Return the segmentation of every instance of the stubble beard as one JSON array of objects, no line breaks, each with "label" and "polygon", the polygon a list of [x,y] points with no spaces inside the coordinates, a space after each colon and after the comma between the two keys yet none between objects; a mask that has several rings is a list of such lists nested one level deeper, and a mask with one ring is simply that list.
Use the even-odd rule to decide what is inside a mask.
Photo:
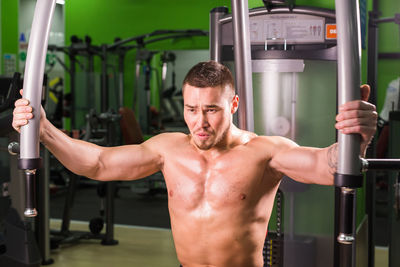
[{"label": "stubble beard", "polygon": [[[208,150],[220,144],[225,141],[225,137],[226,137],[229,130],[229,127],[227,127],[223,133],[218,137],[215,137],[214,141],[209,139],[204,141],[198,140],[199,139],[194,139],[194,142],[197,147],[201,150]],[[212,136],[214,137],[215,135],[213,134]]]}]

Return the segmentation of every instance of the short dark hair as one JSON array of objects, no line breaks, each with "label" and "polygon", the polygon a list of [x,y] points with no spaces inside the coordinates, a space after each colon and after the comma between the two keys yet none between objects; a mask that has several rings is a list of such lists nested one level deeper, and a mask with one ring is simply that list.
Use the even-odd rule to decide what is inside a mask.
[{"label": "short dark hair", "polygon": [[201,62],[192,67],[187,74],[183,82],[183,86],[186,84],[201,88],[222,86],[220,87],[230,86],[234,93],[234,80],[231,71],[225,66],[215,61],[209,60],[211,61]]}]

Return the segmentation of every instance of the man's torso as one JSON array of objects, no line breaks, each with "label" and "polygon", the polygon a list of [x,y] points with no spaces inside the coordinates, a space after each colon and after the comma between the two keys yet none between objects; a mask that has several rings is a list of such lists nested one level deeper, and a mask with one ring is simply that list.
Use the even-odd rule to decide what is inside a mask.
[{"label": "man's torso", "polygon": [[272,210],[275,194],[278,187],[281,175],[270,169],[268,163],[271,156],[268,152],[268,145],[265,141],[265,137],[250,136],[250,141],[240,141],[232,148],[212,153],[202,153],[190,143],[190,137],[182,134],[172,134],[166,138],[171,138],[167,145],[160,148],[164,161],[162,170],[167,184],[172,231],[179,260],[185,266],[214,266],[262,266],[262,248],[270,215]]}]

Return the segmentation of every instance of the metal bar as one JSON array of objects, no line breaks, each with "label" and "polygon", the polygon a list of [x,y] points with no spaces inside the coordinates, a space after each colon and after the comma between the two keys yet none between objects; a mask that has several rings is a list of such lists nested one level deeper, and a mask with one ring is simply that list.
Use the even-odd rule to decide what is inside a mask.
[{"label": "metal bar", "polygon": [[105,203],[106,205],[105,210],[106,232],[103,240],[102,241],[102,245],[117,245],[118,241],[114,239],[114,214],[115,214],[114,210],[115,206],[114,203],[115,187],[115,183],[117,182],[112,181],[111,182],[107,182],[106,187],[106,196]]},{"label": "metal bar", "polygon": [[101,112],[106,112],[108,109],[108,85],[107,66],[107,45],[102,45],[102,49],[101,66]]},{"label": "metal bar", "polygon": [[184,38],[196,36],[206,36],[209,34],[206,32],[192,32],[194,33],[177,34],[166,36],[161,37],[148,40],[147,40],[143,42],[143,46],[145,46],[149,44],[165,40],[172,39]]},{"label": "metal bar", "polygon": [[232,19],[233,25],[234,47],[235,69],[236,88],[237,88],[239,98],[241,99],[241,106],[238,111],[239,128],[250,131],[254,131],[254,115],[253,108],[252,75],[251,55],[250,38],[249,28],[248,1],[233,0],[231,1],[232,7]]},{"label": "metal bar", "polygon": [[40,112],[43,81],[46,53],[47,49],[48,37],[50,31],[51,19],[53,15],[56,2],[55,0],[38,0],[36,5],[29,42],[24,76],[23,93],[23,97],[29,100],[30,104],[33,108],[33,114],[34,116],[27,125],[21,127],[20,158],[39,158],[39,134]]},{"label": "metal bar", "polygon": [[[290,9],[286,7],[279,7],[275,8],[270,11],[269,11],[263,7],[250,10],[249,17],[255,16],[259,16],[267,14],[291,13],[296,14],[303,14],[307,15],[320,16],[335,19],[336,17],[332,10],[328,9],[319,8],[303,7],[299,6],[294,8],[291,12]],[[220,21],[222,24],[230,22],[232,19],[231,15],[223,18]]]},{"label": "metal bar", "polygon": [[40,117],[43,81],[46,54],[48,45],[48,39],[50,30],[51,22],[56,4],[56,0],[38,0],[35,8],[27,54],[27,59],[25,68],[23,89],[24,87],[23,97],[28,100],[33,109],[33,117],[27,125],[21,127],[19,168],[25,170],[27,204],[24,214],[28,217],[32,217],[38,215],[35,206],[35,175],[36,169],[40,167],[41,163],[39,144],[39,137]]},{"label": "metal bar", "polygon": [[[337,25],[338,35],[337,41],[338,51],[338,104],[339,106],[349,101],[360,99],[360,63],[361,53],[359,23],[359,13],[358,2],[355,0],[336,0]],[[346,135],[339,132],[338,136],[339,146],[339,152],[337,173],[343,174],[358,175],[360,172],[360,162],[359,158],[360,144],[360,135]]]},{"label": "metal bar", "polygon": [[379,59],[400,59],[400,53],[393,52],[391,53],[379,53],[378,56]]},{"label": "metal bar", "polygon": [[[362,186],[362,176],[360,172],[361,163],[359,158],[360,146],[360,136],[352,134],[346,135],[339,132],[338,137],[338,161],[337,172],[335,175],[335,186],[341,187],[340,196],[339,233],[337,240],[339,244],[339,261],[341,267],[346,267],[355,266],[355,250],[354,246],[355,236],[355,228],[354,203],[356,188]],[[343,104],[349,101],[355,100],[360,98],[360,77],[361,39],[359,23],[360,19],[358,0],[335,0],[336,12],[336,20],[338,36],[337,38],[338,56],[338,107]]]},{"label": "metal bar", "polygon": [[390,17],[392,18],[384,18],[374,19],[373,22],[379,24],[379,23],[383,23],[396,22],[396,21],[395,17]]},{"label": "metal bar", "polygon": [[77,62],[76,58],[75,53],[70,53],[70,92],[71,96],[70,107],[70,112],[69,112],[71,128],[70,130],[75,129],[75,111],[76,111],[75,107],[75,103],[76,101],[74,99],[76,95],[76,62]]},{"label": "metal bar", "polygon": [[[115,43],[108,46],[107,47],[108,50],[111,50],[133,41],[140,43],[143,39],[158,35],[177,34],[187,34],[188,36],[201,35],[203,35],[200,33],[204,33],[204,31],[196,29],[191,29],[193,30],[157,30],[150,33],[137,36],[131,37],[127,39],[116,42]],[[172,37],[168,37],[167,35],[166,39],[170,38],[174,38]]]},{"label": "metal bar", "polygon": [[210,32],[209,36],[210,44],[209,43],[210,51],[210,60],[216,61],[217,62],[221,62],[221,37],[222,39],[221,25],[219,21],[222,16],[228,13],[228,8],[224,7],[219,7],[212,9],[210,13]]},{"label": "metal bar", "polygon": [[[368,56],[367,75],[368,83],[371,88],[369,103],[370,102],[376,106],[377,100],[377,93],[378,89],[377,78],[378,46],[378,39],[379,29],[377,24],[371,22],[378,16],[378,0],[373,0],[373,10],[369,12],[368,35],[368,44],[367,52]],[[366,212],[368,216],[368,267],[373,267],[375,264],[375,232],[376,222],[375,218],[376,206],[375,204],[376,200],[376,172],[368,172],[366,175]],[[376,146],[374,138],[371,144],[367,151],[367,157],[375,157],[376,151]]]},{"label": "metal bar", "polygon": [[370,170],[399,170],[400,172],[400,159],[366,159],[362,161],[366,163],[365,169]]},{"label": "metal bar", "polygon": [[118,56],[119,72],[119,107],[123,107],[124,105],[124,66],[125,52],[121,52]]}]

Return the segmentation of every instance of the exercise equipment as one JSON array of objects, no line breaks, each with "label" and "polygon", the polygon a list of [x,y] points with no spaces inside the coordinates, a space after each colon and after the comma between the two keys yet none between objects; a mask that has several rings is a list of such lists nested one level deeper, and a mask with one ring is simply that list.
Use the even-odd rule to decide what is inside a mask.
[{"label": "exercise equipment", "polygon": [[[382,17],[379,8],[381,1],[377,0],[372,0],[372,9],[369,13],[368,34],[368,45],[367,49],[368,57],[368,83],[371,87],[370,103],[377,104],[377,99],[378,85],[377,81],[378,69],[378,62],[380,59],[391,60],[400,60],[400,53],[396,51],[390,52],[378,52],[379,29],[378,26],[382,24],[393,23],[397,24],[399,28],[399,33],[394,35],[400,40],[400,14],[396,14],[392,17]],[[373,266],[374,258],[375,240],[377,223],[375,219],[376,213],[376,209],[377,195],[376,191],[377,179],[375,172],[367,172],[367,177],[366,181],[367,187],[367,211],[371,219],[368,226],[369,238],[369,248],[368,255],[370,264],[369,267]],[[387,149],[383,149],[382,143],[386,143],[389,139],[389,126],[390,122],[385,125],[385,119],[389,121],[389,113],[382,110],[384,119],[380,118],[378,121],[378,127],[385,127],[377,130],[382,132],[375,146],[374,140],[367,153],[367,157],[382,157]],[[389,235],[389,266],[395,266],[400,265],[400,256],[397,252],[400,245],[398,240]],[[394,199],[393,190],[394,183],[393,174],[389,173],[388,185],[389,187],[388,193],[389,199]],[[389,223],[388,227],[391,232],[398,232],[400,226],[395,223],[393,224]],[[393,207],[388,205],[389,217],[394,213]],[[386,141],[384,142],[382,134],[386,136]],[[391,106],[388,110],[392,110]],[[397,125],[395,122],[393,125]]]},{"label": "exercise equipment", "polygon": [[[211,14],[211,30],[210,37],[211,59],[224,62],[232,59],[232,47],[234,47],[235,75],[238,92],[244,102],[245,108],[239,111],[239,127],[250,130],[257,127],[258,123],[252,124],[257,118],[256,86],[251,84],[252,71],[256,72],[262,70],[267,71],[297,73],[302,72],[300,62],[293,62],[286,65],[272,60],[272,67],[257,61],[258,58],[267,59],[281,59],[285,56],[290,58],[299,59],[306,58],[338,61],[338,104],[342,104],[350,100],[359,99],[360,71],[359,11],[357,1],[336,0],[336,13],[320,9],[312,9],[295,6],[291,0],[287,7],[280,5],[274,8],[274,2],[284,1],[267,1],[267,10],[252,10],[250,16],[250,23],[247,4],[240,1],[232,1],[232,17],[228,16],[225,8],[215,8]],[[308,256],[315,257],[316,251],[311,249],[311,253],[302,253],[301,257],[295,255],[296,242],[290,244],[290,239],[284,239],[284,261],[276,264],[287,266],[303,265],[308,266],[315,266],[331,264],[335,266],[355,266],[355,193],[355,189],[362,186],[362,179],[361,170],[400,169],[400,160],[359,159],[359,136],[339,134],[339,146],[338,167],[335,179],[337,202],[337,216],[334,244],[335,242],[334,257],[324,257],[322,263],[318,265],[318,258],[314,261],[307,261]],[[276,133],[284,136],[297,135],[298,131],[289,131],[295,125],[286,119],[287,114],[283,112],[282,117],[272,124]],[[282,81],[292,81],[290,86],[295,87],[297,83],[295,74],[291,74],[289,78],[273,76],[266,80],[272,81],[277,85]],[[336,50],[335,38],[325,33],[331,33],[328,21],[334,22],[335,16],[337,21],[338,38]],[[297,29],[296,34],[301,39],[294,42],[289,37],[280,35],[283,27],[287,34],[293,33],[293,29]],[[272,23],[273,17],[264,20],[257,17],[273,13],[275,18],[280,18],[285,21]],[[300,104],[293,98],[287,103],[278,101],[284,109],[291,110],[287,106]],[[296,23],[289,19],[305,15],[313,16]],[[308,44],[312,47],[309,52],[305,51]],[[292,97],[301,90],[293,90]],[[292,121],[298,115],[292,112]],[[323,49],[316,45],[325,43]],[[321,21],[316,17],[325,17]],[[292,213],[288,220],[293,220]],[[290,263],[291,259],[297,262]],[[262,30],[265,25],[266,30]]]},{"label": "exercise equipment", "polygon": [[18,98],[19,94],[19,90],[22,86],[19,73],[15,73],[13,77],[0,77],[0,142],[1,150],[0,155],[1,159],[0,170],[1,175],[0,178],[0,266],[31,267],[40,266],[42,259],[40,251],[40,245],[34,235],[39,236],[38,229],[34,229],[34,221],[25,219],[23,213],[25,206],[25,195],[20,193],[24,186],[24,179],[19,174],[17,167],[17,159],[9,155],[8,151],[16,155],[19,151],[19,146],[17,142],[17,134],[11,126],[12,120],[12,111],[14,107],[14,103]]},{"label": "exercise equipment", "polygon": [[[242,18],[235,24],[233,20],[236,13],[228,14],[226,8],[217,8],[211,11],[210,44],[211,59],[220,61],[231,69],[237,79],[237,95],[242,96],[237,120],[240,127],[254,127],[255,133],[262,135],[277,135],[284,136],[306,146],[327,146],[335,142],[335,135],[329,128],[334,120],[336,91],[336,39],[325,39],[325,26],[335,24],[335,13],[331,10],[308,7],[292,7],[281,4],[263,7],[249,10],[249,23],[251,31],[241,37],[234,38],[234,34],[241,33],[243,29],[234,28],[236,24],[240,27],[246,19]],[[280,198],[285,200],[281,206],[279,215],[271,216],[266,246],[273,244],[273,254],[280,255],[275,266],[292,266],[296,264],[303,266],[315,266],[326,265],[327,261],[333,262],[334,230],[332,223],[334,219],[333,212],[321,217],[317,214],[332,208],[334,200],[333,188],[302,184],[285,177],[282,181]],[[237,65],[236,57],[244,57],[236,47],[235,39],[245,42],[250,39],[251,58],[244,59]],[[245,74],[247,68],[251,69],[250,78],[241,77],[235,73]],[[274,229],[278,221],[285,222],[280,227],[280,234],[276,233],[278,226]],[[251,97],[251,100],[243,101],[243,97]],[[315,201],[315,199],[324,197],[324,201]],[[252,107],[243,108],[243,103]],[[265,265],[272,262],[266,259]],[[244,14],[241,9],[237,14]],[[314,116],[317,111],[319,116]]]},{"label": "exercise equipment", "polygon": [[[63,109],[69,109],[64,111],[64,117],[70,119],[70,125],[64,125],[68,129],[78,129],[85,123],[82,119],[89,110],[95,107],[96,100],[95,97],[96,93],[95,86],[94,63],[95,56],[101,57],[101,47],[93,45],[90,36],[86,36],[82,39],[75,35],[70,37],[71,44],[67,46],[48,45],[48,50],[54,52],[63,52],[69,59],[69,65],[67,65],[55,54],[54,54],[58,63],[63,67],[68,74],[70,79],[69,89],[70,93],[64,96],[64,100],[68,102],[68,107],[64,105]],[[85,88],[79,88],[79,81],[83,82]],[[78,69],[82,70],[84,75],[77,71]],[[76,97],[77,92],[80,92],[80,97]],[[85,93],[83,98],[81,95]],[[68,97],[71,99],[66,99]]]},{"label": "exercise equipment", "polygon": [[[119,115],[115,112],[108,109],[109,104],[108,81],[107,71],[109,67],[107,63],[107,51],[104,50],[104,46],[99,46],[93,45],[90,36],[86,36],[82,39],[77,36],[71,36],[71,45],[67,46],[59,46],[51,45],[47,48],[51,51],[61,51],[69,57],[70,64],[68,66],[57,57],[57,61],[61,64],[68,73],[70,77],[70,93],[68,94],[70,101],[68,116],[71,120],[70,126],[72,129],[71,133],[73,138],[77,138],[105,146],[118,145],[118,140],[114,125],[118,121]],[[73,243],[82,239],[101,239],[103,245],[114,245],[118,243],[114,238],[114,234],[113,230],[114,224],[114,206],[113,201],[115,188],[113,187],[100,196],[101,207],[100,214],[102,217],[93,218],[89,224],[89,231],[70,231],[71,213],[75,197],[76,190],[81,180],[80,177],[66,170],[59,170],[64,168],[59,165],[60,167],[57,172],[61,172],[67,177],[68,183],[67,187],[61,226],[60,230],[51,230],[51,246],[55,248],[68,243]],[[94,60],[96,56],[100,58],[101,62],[100,88],[97,91],[95,87]],[[105,235],[93,230],[93,220],[98,223],[100,219],[107,224]],[[85,96],[77,97],[78,88],[78,81],[83,81]],[[100,188],[109,187],[109,183],[97,183]],[[86,124],[80,119],[86,116]],[[78,129],[81,127],[86,130],[82,133]],[[78,66],[84,75],[77,72]],[[97,100],[96,96],[100,91],[100,96]],[[105,206],[103,202],[107,202]]]},{"label": "exercise equipment", "polygon": [[27,59],[24,77],[24,87],[23,97],[27,99],[32,107],[34,117],[28,125],[21,127],[19,168],[25,171],[26,181],[27,186],[26,189],[26,209],[24,213],[26,217],[33,217],[37,215],[35,204],[35,183],[36,169],[40,168],[41,164],[41,159],[39,153],[39,135],[40,113],[42,94],[42,88],[44,71],[44,67],[47,48],[48,37],[50,29],[51,19],[54,11],[56,0],[49,1],[43,0],[38,0],[36,5],[28,48]]},{"label": "exercise equipment", "polygon": [[[190,38],[196,36],[207,36],[208,32],[196,29],[190,29],[186,30],[156,30],[149,33],[131,37],[123,40],[118,40],[113,44],[107,46],[107,51],[118,54],[120,50],[124,53],[132,49],[136,49],[135,87],[133,102],[138,115],[138,121],[144,134],[151,134],[155,132],[159,132],[162,127],[162,114],[163,102],[162,98],[164,94],[163,92],[162,73],[159,73],[159,69],[152,66],[153,57],[160,54],[160,51],[147,50],[147,47],[153,43],[173,39],[171,40],[186,38]],[[157,98],[159,98],[160,108],[157,110],[150,106],[151,98],[156,98],[151,95],[150,84],[151,76],[154,75],[161,82]],[[171,61],[171,58],[163,57],[162,61],[167,62]],[[120,62],[118,66],[122,66]],[[166,65],[162,68],[165,69]],[[120,68],[120,73],[122,72]]]}]

